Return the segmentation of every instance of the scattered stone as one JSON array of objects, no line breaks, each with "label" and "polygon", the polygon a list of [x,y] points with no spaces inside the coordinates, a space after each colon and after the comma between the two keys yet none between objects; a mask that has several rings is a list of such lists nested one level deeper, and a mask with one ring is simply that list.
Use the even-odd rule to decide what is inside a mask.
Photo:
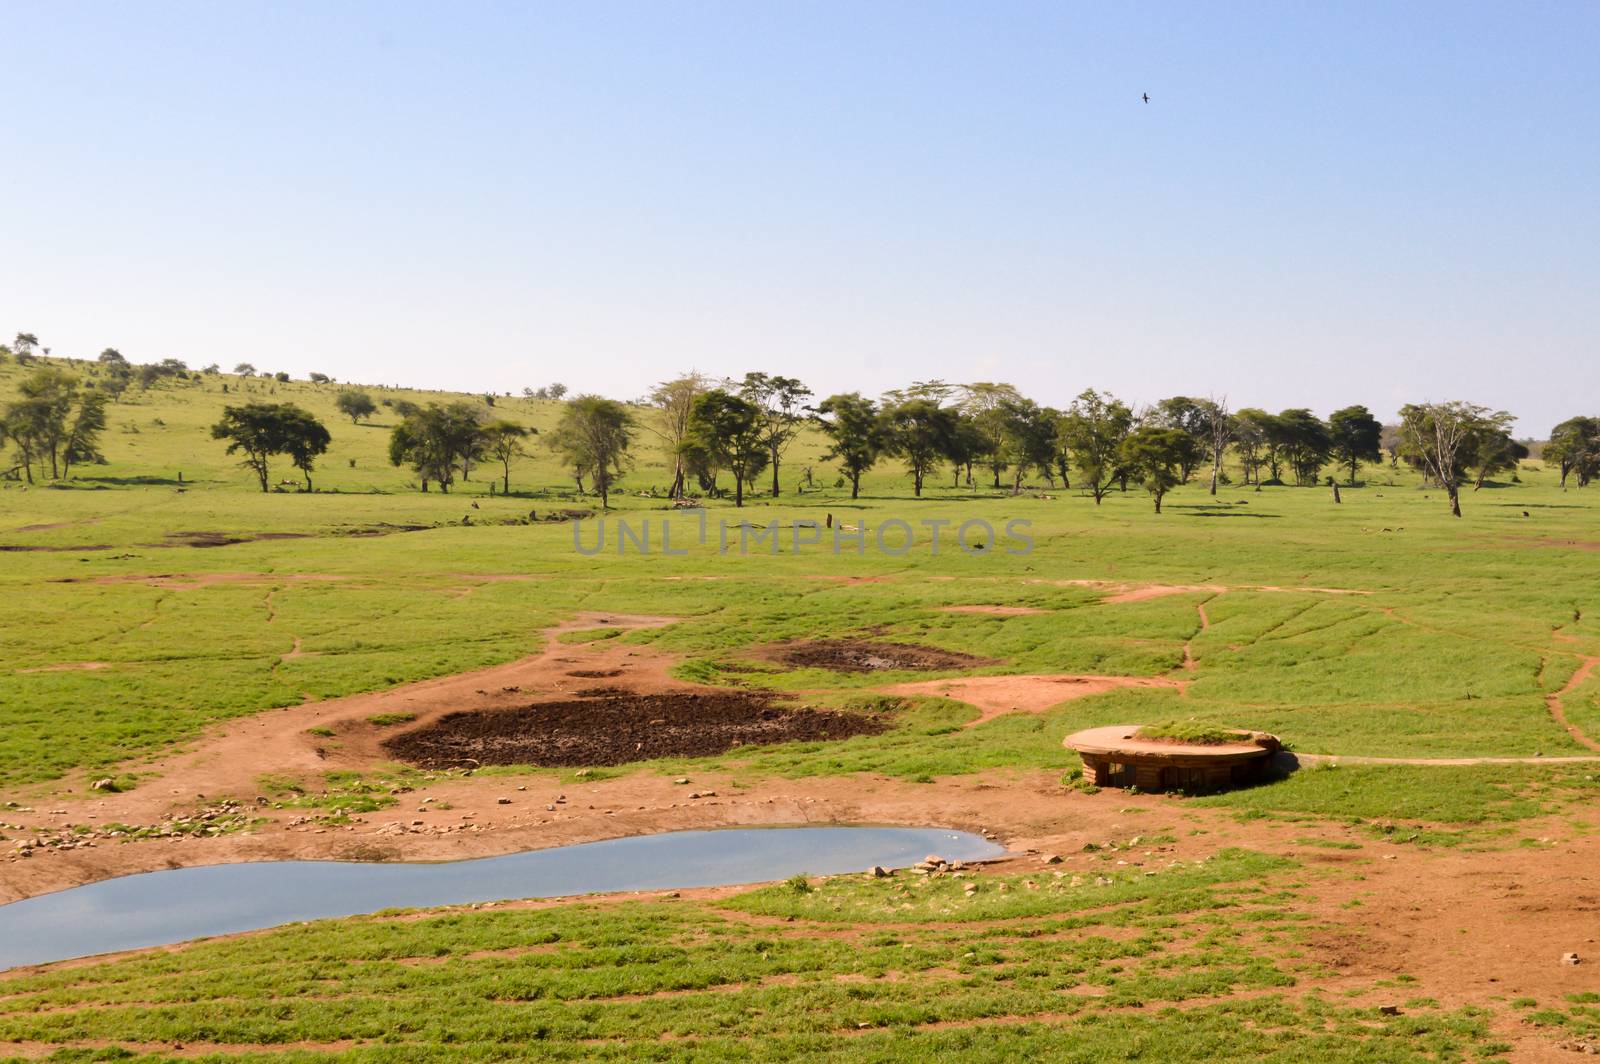
[{"label": "scattered stone", "polygon": [[501,797],[497,799],[497,805],[511,805],[511,798]]},{"label": "scattered stone", "polygon": [[1561,955],[1560,963],[1567,966],[1578,966],[1581,962],[1579,955],[1574,952],[1568,952]]},{"label": "scattered stone", "polygon": [[1378,1008],[1382,1015],[1393,1016],[1401,1015],[1401,1010],[1399,1006],[1395,1005],[1383,1005]]},{"label": "scattered stone", "polygon": [[1048,865],[1061,864],[1063,859],[1059,854],[1050,854],[1041,857],[1041,863]]},{"label": "scattered stone", "polygon": [[875,865],[870,870],[868,875],[872,878],[885,878],[890,876],[890,872],[881,866]]},{"label": "scattered stone", "polygon": [[114,791],[116,788],[113,780],[109,778],[102,778],[91,783],[90,788],[92,790]]}]

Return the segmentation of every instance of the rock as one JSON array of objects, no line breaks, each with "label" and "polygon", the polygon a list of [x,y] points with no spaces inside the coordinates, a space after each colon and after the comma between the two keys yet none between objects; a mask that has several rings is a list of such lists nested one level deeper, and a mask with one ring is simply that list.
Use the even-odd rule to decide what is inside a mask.
[{"label": "rock", "polygon": [[1395,1005],[1383,1005],[1378,1008],[1382,1015],[1393,1016],[1401,1015],[1401,1010],[1399,1006]]},{"label": "rock", "polygon": [[677,778],[672,782],[676,785],[685,785],[690,782],[688,778]]},{"label": "rock", "polygon": [[1060,855],[1054,854],[1050,854],[1041,857],[1041,863],[1048,865],[1061,864],[1063,859]]},{"label": "rock", "polygon": [[884,878],[889,876],[890,874],[886,869],[881,866],[875,865],[870,870],[868,875],[872,878]]},{"label": "rock", "polygon": [[938,867],[945,863],[944,859],[938,855],[931,854],[924,857],[922,864],[932,867]]},{"label": "rock", "polygon": [[1574,952],[1568,952],[1561,955],[1560,963],[1567,966],[1578,966],[1581,962],[1579,955]]},{"label": "rock", "polygon": [[90,786],[90,790],[96,790],[111,791],[115,789],[114,781],[109,778],[102,778],[92,782]]},{"label": "rock", "polygon": [[511,804],[511,798],[502,797],[497,799],[497,805],[507,805]]}]

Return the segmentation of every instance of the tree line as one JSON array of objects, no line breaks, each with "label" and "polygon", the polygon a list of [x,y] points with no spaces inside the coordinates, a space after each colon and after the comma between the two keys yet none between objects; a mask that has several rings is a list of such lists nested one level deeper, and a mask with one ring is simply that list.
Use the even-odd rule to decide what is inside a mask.
[{"label": "tree line", "polygon": [[[648,425],[674,461],[673,497],[685,497],[691,477],[704,494],[724,495],[719,476],[729,476],[736,507],[764,473],[770,472],[772,497],[781,494],[779,470],[788,445],[804,424],[814,425],[831,441],[824,460],[836,462],[855,499],[863,475],[886,458],[900,461],[917,496],[942,467],[949,470],[955,488],[988,478],[991,487],[1019,492],[1031,475],[1068,491],[1075,485],[1099,503],[1110,490],[1137,483],[1151,495],[1158,513],[1166,493],[1208,468],[1211,495],[1226,481],[1225,462],[1234,456],[1246,483],[1316,484],[1331,463],[1355,483],[1361,464],[1388,460],[1415,469],[1446,492],[1452,512],[1459,516],[1461,487],[1516,468],[1529,450],[1511,436],[1511,415],[1464,402],[1408,404],[1396,426],[1385,426],[1363,405],[1335,410],[1325,421],[1304,407],[1272,413],[1254,407],[1231,411],[1225,399],[1178,396],[1138,409],[1108,394],[1086,389],[1063,410],[1042,406],[1005,383],[922,381],[873,399],[854,392],[831,395],[812,405],[812,391],[793,378],[751,372],[738,380],[713,381],[693,373],[659,384],[642,403],[652,411]],[[1552,447],[1565,477],[1575,472],[1581,487],[1594,475],[1600,443],[1595,419],[1577,418],[1559,425]]]},{"label": "tree line", "polygon": [[[1231,457],[1245,484],[1322,484],[1331,464],[1353,485],[1363,463],[1405,464],[1446,493],[1452,513],[1459,515],[1461,490],[1516,469],[1529,450],[1511,436],[1512,415],[1460,401],[1407,404],[1397,424],[1383,426],[1364,405],[1335,410],[1325,421],[1306,408],[1230,410],[1226,399],[1177,396],[1140,408],[1090,388],[1062,409],[1039,405],[1008,383],[920,381],[871,399],[853,391],[817,399],[801,380],[763,372],[719,380],[692,372],[659,384],[634,404],[584,394],[563,402],[557,425],[542,441],[567,467],[580,494],[593,490],[605,504],[628,466],[640,430],[653,436],[672,463],[671,498],[731,496],[736,507],[768,477],[771,498],[782,493],[781,471],[791,442],[807,426],[819,430],[830,443],[824,457],[858,498],[862,476],[886,460],[900,462],[916,496],[945,469],[953,485],[1022,491],[1028,477],[1042,477],[1050,489],[1082,490],[1098,504],[1108,492],[1137,485],[1149,493],[1158,512],[1168,491],[1201,475],[1216,494]],[[60,478],[76,464],[98,461],[107,408],[130,383],[199,378],[177,359],[136,367],[109,347],[98,359],[96,379],[84,382],[56,366],[38,365],[20,384],[18,398],[0,409],[0,441],[15,445],[11,476]],[[475,466],[497,463],[501,491],[511,493],[511,469],[537,431],[493,414],[493,395],[480,402],[417,403],[383,400],[400,418],[390,431],[389,460],[412,470],[422,491],[468,482]],[[292,403],[250,402],[228,407],[212,431],[270,491],[270,459],[286,455],[311,490],[314,465],[332,439],[316,417]],[[1556,426],[1542,456],[1560,471],[1561,483],[1586,487],[1600,472],[1600,417],[1574,417]],[[379,405],[360,389],[345,388],[334,406],[356,425],[374,416]],[[34,335],[21,332],[0,354],[32,365],[41,349]],[[567,389],[559,384],[524,390],[529,397],[563,400]],[[254,375],[254,367],[241,362],[235,372]]]}]

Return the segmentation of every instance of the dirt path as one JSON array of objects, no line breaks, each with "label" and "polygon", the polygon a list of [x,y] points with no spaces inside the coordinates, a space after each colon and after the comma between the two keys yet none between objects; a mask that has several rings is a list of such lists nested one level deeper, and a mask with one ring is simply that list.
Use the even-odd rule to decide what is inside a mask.
[{"label": "dirt path", "polygon": [[946,697],[967,703],[978,709],[979,715],[962,726],[968,729],[1010,712],[1041,712],[1064,702],[1123,688],[1163,688],[1183,690],[1188,682],[1158,677],[1143,677],[1063,674],[1009,675],[954,678],[896,684],[880,689],[887,694],[927,697]]},{"label": "dirt path", "polygon": [[1536,765],[1572,763],[1600,763],[1600,756],[1510,757],[1498,757],[1492,756],[1449,758],[1401,758],[1295,753],[1293,759],[1302,764],[1394,765],[1435,766],[1454,766],[1520,764]]},{"label": "dirt path", "polygon": [[1600,751],[1600,743],[1590,737],[1568,720],[1565,714],[1564,697],[1586,681],[1600,663],[1600,656],[1583,657],[1579,667],[1565,685],[1557,691],[1549,693],[1545,697],[1552,718],[1567,731],[1576,742],[1591,750]]}]

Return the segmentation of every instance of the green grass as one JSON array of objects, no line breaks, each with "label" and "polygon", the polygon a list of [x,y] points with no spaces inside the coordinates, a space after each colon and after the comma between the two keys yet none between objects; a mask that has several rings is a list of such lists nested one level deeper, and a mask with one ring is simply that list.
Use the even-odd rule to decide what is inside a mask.
[{"label": "green grass", "polygon": [[[565,645],[606,639],[675,656],[681,679],[800,694],[805,701],[884,717],[888,730],[843,741],[742,748],[720,756],[554,774],[566,788],[635,772],[747,780],[866,773],[937,785],[948,777],[1033,770],[1078,785],[1062,736],[1086,726],[1167,721],[1188,738],[1243,728],[1275,732],[1301,754],[1419,758],[1585,754],[1544,705],[1600,647],[1600,586],[1592,581],[1600,491],[1567,491],[1533,463],[1514,482],[1467,494],[1459,521],[1407,471],[1368,466],[1337,507],[1322,489],[1179,487],[1158,517],[1142,493],[1044,498],[934,483],[916,500],[894,462],[867,475],[859,501],[837,487],[816,434],[802,433],[785,461],[784,497],[709,509],[713,546],[696,543],[697,520],[666,507],[667,464],[646,437],[613,505],[633,522],[670,520],[682,556],[579,555],[555,511],[593,507],[542,447],[512,470],[512,495],[490,494],[487,466],[449,495],[419,492],[385,459],[390,410],[357,427],[332,411],[337,388],[220,378],[132,394],[111,408],[106,462],[53,486],[0,482],[0,547],[47,548],[1,552],[0,801],[33,802],[42,783],[66,801],[107,775],[124,788],[154,756],[232,718],[503,663],[542,649],[548,629],[584,612],[673,616],[663,629],[563,631]],[[260,1047],[258,1058],[304,1059],[299,1040],[349,1060],[821,1059],[1406,1061],[1484,1059],[1502,1051],[1482,1013],[1412,1002],[1399,1017],[1306,993],[1319,973],[1298,946],[1310,929],[1297,871],[1280,858],[1228,850],[1205,863],[1121,870],[1110,853],[1099,875],[801,880],[713,903],[666,901],[372,917],[323,923],[0,981],[0,1037],[62,1047],[62,1059],[114,1058],[101,1041],[155,1057],[173,1044]],[[1312,848],[1511,842],[1515,824],[1600,795],[1600,765],[1314,767],[1248,790],[1172,802],[1249,817],[1343,819],[1357,841],[1296,841]],[[1186,689],[1124,689],[972,725],[976,710],[952,699],[888,697],[877,686],[923,677],[775,667],[761,648],[779,640],[851,636],[933,645],[992,659],[979,673],[1091,673],[1183,679]],[[821,519],[848,523],[1027,519],[1036,547],[1030,555],[932,550],[927,528],[907,555],[716,551],[717,522]],[[334,436],[312,492],[260,493],[206,432],[225,404],[243,397],[297,401],[325,418]],[[260,796],[330,824],[390,806],[429,776],[389,765],[369,773],[260,779]],[[1589,1037],[1595,1004],[1585,998],[1531,1013],[1525,1020]],[[1564,696],[1569,720],[1600,737],[1600,673]],[[1117,604],[1091,582],[1226,586]],[[549,432],[559,405],[499,397],[494,412]],[[944,611],[971,604],[1030,607],[1009,617]],[[21,371],[0,364],[0,401],[9,398]],[[240,543],[197,548],[192,532],[220,533]],[[388,401],[455,397],[368,388]],[[374,713],[374,726],[402,724],[408,713]],[[1124,801],[1106,790],[1061,801]],[[795,491],[809,465],[817,490]]]},{"label": "green grass", "polygon": [[717,903],[661,900],[368,917],[295,926],[263,934],[9,979],[0,984],[0,1038],[67,1047],[106,1041],[115,1046],[257,1047],[249,1059],[298,1059],[295,1043],[347,1045],[333,1055],[351,1061],[538,1059],[563,1060],[898,1060],[938,1053],[965,1060],[1052,1059],[1415,1061],[1453,1059],[1488,1042],[1487,1014],[1421,1002],[1392,1018],[1371,1007],[1330,1005],[1301,986],[1308,969],[1294,944],[1313,930],[1287,861],[1242,850],[1150,876],[1118,871],[1107,876],[845,877],[769,887]]},{"label": "green grass", "polygon": [[1169,740],[1181,743],[1203,745],[1220,745],[1247,740],[1250,733],[1189,720],[1174,720],[1140,727],[1136,733],[1137,738],[1152,740]]},{"label": "green grass", "polygon": [[[231,717],[496,664],[538,649],[544,629],[582,610],[675,615],[677,625],[627,636],[609,627],[563,634],[562,640],[621,639],[680,655],[685,679],[807,692],[810,700],[845,702],[888,680],[917,678],[775,670],[753,653],[773,640],[860,634],[958,649],[997,660],[983,671],[1164,675],[1191,681],[1187,691],[1123,690],[966,729],[970,708],[930,699],[909,703],[886,734],[835,744],[800,744],[654,767],[673,772],[719,766],[783,776],[871,770],[917,780],[1003,767],[1067,768],[1059,735],[1086,725],[1177,719],[1202,732],[1239,727],[1274,731],[1301,752],[1413,757],[1585,754],[1550,718],[1543,697],[1570,679],[1582,655],[1600,653],[1600,606],[1571,575],[1590,562],[1600,494],[1560,491],[1551,474],[1530,465],[1517,483],[1471,494],[1458,522],[1406,472],[1371,466],[1336,508],[1320,489],[1224,487],[1218,508],[1197,484],[1174,491],[1160,517],[1138,493],[1113,494],[1100,506],[1066,492],[1050,500],[934,485],[916,501],[892,462],[871,472],[858,501],[831,487],[780,499],[757,498],[744,513],[760,523],[826,515],[874,526],[888,519],[1029,519],[1037,548],[1030,555],[931,553],[926,529],[909,555],[744,554],[694,546],[694,518],[672,518],[686,556],[576,555],[567,525],[526,522],[528,513],[584,504],[543,449],[513,469],[514,497],[489,497],[487,468],[449,496],[414,491],[384,457],[388,411],[361,427],[333,415],[334,388],[221,378],[131,395],[113,408],[105,466],[81,467],[64,486],[1,484],[0,544],[54,548],[1,554],[7,661],[0,680],[0,794],[32,782],[137,771],[141,759]],[[243,386],[249,396],[294,399],[326,418],[335,436],[314,494],[256,492],[204,429]],[[1111,605],[1086,580],[1224,585],[1231,588]],[[1570,719],[1600,733],[1600,674],[1566,696]],[[643,440],[626,488],[660,487],[667,477],[661,455]],[[495,411],[548,430],[556,404],[499,398]],[[183,546],[173,532],[303,535],[207,548]],[[803,434],[785,465],[796,479],[807,464],[829,486],[818,437]],[[667,519],[663,500],[622,492],[614,501],[632,519]],[[1045,612],[1005,617],[939,612],[967,603],[1026,606]],[[0,366],[0,398],[19,378],[16,365]],[[427,400],[430,394],[373,389],[377,398]],[[710,522],[735,517],[730,506],[715,504]],[[1342,596],[1294,588],[1366,591]],[[1187,643],[1198,668],[1182,669]]]}]

